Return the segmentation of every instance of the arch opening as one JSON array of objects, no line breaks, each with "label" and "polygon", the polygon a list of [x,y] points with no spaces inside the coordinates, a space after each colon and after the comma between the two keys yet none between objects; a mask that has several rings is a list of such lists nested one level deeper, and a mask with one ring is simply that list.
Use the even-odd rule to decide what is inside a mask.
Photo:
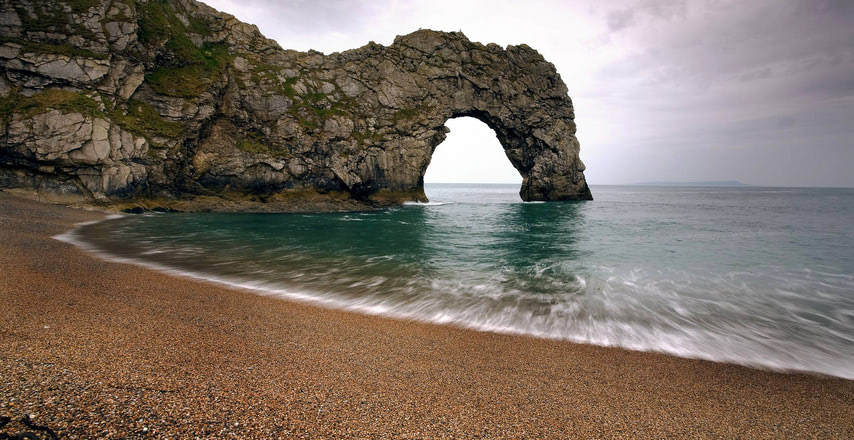
[{"label": "arch opening", "polygon": [[475,117],[466,115],[449,119],[445,124],[450,130],[445,140],[436,147],[431,156],[430,163],[424,175],[424,187],[427,198],[432,200],[431,194],[436,194],[438,186],[446,186],[450,184],[495,184],[512,185],[516,194],[521,188],[523,177],[510,161],[494,130],[484,122]]}]

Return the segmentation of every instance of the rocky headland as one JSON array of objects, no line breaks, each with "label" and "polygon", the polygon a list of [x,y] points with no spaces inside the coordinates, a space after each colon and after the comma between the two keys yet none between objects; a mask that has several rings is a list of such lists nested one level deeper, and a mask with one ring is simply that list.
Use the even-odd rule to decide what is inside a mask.
[{"label": "rocky headland", "polygon": [[502,47],[471,42],[462,34],[420,30],[398,38],[388,47],[372,43],[358,49],[332,54],[286,50],[251,26],[194,0],[1,0],[0,13],[0,187],[47,201],[141,209],[290,211],[320,209],[357,209],[425,199],[422,180],[434,149],[446,138],[448,118],[472,116],[491,126],[522,179],[522,200],[570,200],[591,198],[583,173],[571,99],[554,66],[527,45]]}]

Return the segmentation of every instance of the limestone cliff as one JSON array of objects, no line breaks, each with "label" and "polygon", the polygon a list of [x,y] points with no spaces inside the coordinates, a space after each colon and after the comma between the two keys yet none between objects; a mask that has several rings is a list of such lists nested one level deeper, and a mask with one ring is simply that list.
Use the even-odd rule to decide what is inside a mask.
[{"label": "limestone cliff", "polygon": [[362,48],[328,55],[284,50],[253,27],[194,0],[0,0],[0,187],[33,190],[43,199],[125,205],[162,206],[185,210],[289,210],[380,206],[410,200],[424,200],[423,176],[435,147],[446,137],[448,118],[472,115],[495,130],[508,158],[524,178],[521,195],[524,200],[590,199],[580,159],[572,103],[554,66],[527,45],[502,47],[471,42],[462,34],[422,30],[397,38],[388,48],[371,42]]}]

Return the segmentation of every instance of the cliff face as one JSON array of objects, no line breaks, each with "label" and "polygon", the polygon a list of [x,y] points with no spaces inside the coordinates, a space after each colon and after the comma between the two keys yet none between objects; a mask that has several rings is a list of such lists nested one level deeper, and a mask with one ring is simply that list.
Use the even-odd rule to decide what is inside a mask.
[{"label": "cliff face", "polygon": [[47,200],[99,202],[116,205],[164,206],[184,210],[287,210],[380,206],[410,200],[424,200],[423,177],[433,151],[446,135],[445,121],[456,116],[474,116],[493,128],[509,159],[524,178],[521,195],[524,200],[590,199],[578,153],[572,104],[555,67],[526,45],[502,47],[471,42],[462,34],[423,30],[397,38],[389,48],[372,43],[361,48],[329,55],[284,50],[253,27],[192,0],[0,0],[0,118],[0,187],[34,191]]}]

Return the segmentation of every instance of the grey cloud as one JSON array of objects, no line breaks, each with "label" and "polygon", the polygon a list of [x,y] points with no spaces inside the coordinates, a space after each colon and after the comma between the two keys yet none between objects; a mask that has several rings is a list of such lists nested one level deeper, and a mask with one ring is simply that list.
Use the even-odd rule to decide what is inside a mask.
[{"label": "grey cloud", "polygon": [[317,1],[295,0],[288,1],[270,0],[255,0],[256,7],[267,10],[275,18],[282,19],[282,23],[288,27],[309,29],[324,28],[334,26],[338,29],[347,29],[364,21],[367,14],[376,7],[376,2],[344,0],[329,0]]},{"label": "grey cloud", "polygon": [[[794,93],[816,92],[812,99],[824,99],[828,89],[834,94],[851,94],[850,82],[844,78],[854,78],[854,53],[849,42],[854,41],[854,28],[846,18],[828,14],[819,8],[812,16],[796,13],[800,8],[779,6],[780,2],[767,2],[763,4],[755,3],[753,8],[737,7],[719,8],[716,19],[703,22],[672,26],[669,31],[647,34],[645,29],[633,30],[632,36],[645,50],[600,69],[601,82],[609,87],[645,88],[659,96],[676,91],[718,91],[722,93],[735,89],[734,95],[761,96],[772,101]],[[691,96],[681,99],[674,97],[674,101],[692,102]]]},{"label": "grey cloud", "polygon": [[846,14],[851,12],[854,7],[854,3],[849,0],[814,0],[810,1],[799,1],[797,4],[797,8],[798,12],[802,12],[810,14],[816,13],[833,14]]},{"label": "grey cloud", "polygon": [[767,66],[760,67],[761,68],[745,72],[739,76],[739,81],[747,82],[757,80],[761,80],[766,79],[773,76],[773,72],[771,68]]},{"label": "grey cloud", "polygon": [[854,163],[854,145],[851,140],[854,123],[854,9],[852,1],[801,1],[783,2],[769,0],[746,2],[691,2],[685,19],[652,22],[650,13],[632,9],[643,18],[620,30],[638,51],[601,68],[595,88],[609,90],[608,94],[582,95],[575,102],[584,118],[614,122],[603,147],[629,155],[632,165],[596,172],[598,162],[586,159],[592,183],[598,174],[611,181],[735,179],[753,183],[777,185],[829,185],[854,186],[854,175],[844,169]]},{"label": "grey cloud", "polygon": [[630,27],[634,22],[635,16],[633,10],[629,9],[622,10],[619,10],[608,12],[606,16],[607,25],[610,31],[615,32]]},{"label": "grey cloud", "polygon": [[[650,67],[670,66],[684,72],[678,80],[695,78],[704,81],[720,78],[731,79],[776,65],[810,64],[822,60],[837,60],[843,62],[850,57],[851,43],[854,39],[854,15],[829,14],[819,8],[808,14],[801,11],[800,3],[766,1],[730,4],[703,15],[703,20],[695,17],[691,23],[676,23],[662,31],[651,32],[646,29],[634,29],[631,37],[647,48],[621,68],[635,72]],[[702,3],[698,2],[691,7],[699,14],[703,14]],[[657,51],[653,56],[652,47]]]},{"label": "grey cloud", "polygon": [[687,11],[687,0],[644,0],[639,3],[639,8],[654,18],[670,20],[668,19],[684,18]]},{"label": "grey cloud", "polygon": [[274,0],[253,0],[242,2],[236,2],[236,6],[251,9],[254,23],[260,27],[265,35],[277,38],[283,47],[289,47],[292,40],[320,39],[321,36],[332,33],[354,35],[362,33],[365,28],[372,26],[374,19],[381,14],[384,5],[380,2],[365,0],[290,0],[286,1]]},{"label": "grey cloud", "polygon": [[632,27],[639,23],[642,19],[653,20],[667,20],[684,17],[687,11],[686,0],[641,0],[632,2],[629,6],[609,11],[605,13],[605,18],[607,26],[610,32],[618,32]]}]

